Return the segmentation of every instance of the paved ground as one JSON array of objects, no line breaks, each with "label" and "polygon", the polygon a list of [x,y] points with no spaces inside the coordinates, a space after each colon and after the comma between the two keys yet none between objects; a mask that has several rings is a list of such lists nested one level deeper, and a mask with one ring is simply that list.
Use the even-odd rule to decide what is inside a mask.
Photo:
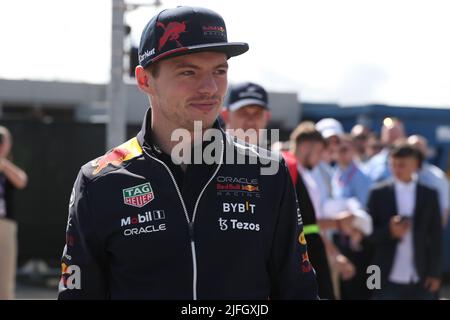
[{"label": "paved ground", "polygon": [[50,278],[46,280],[40,279],[31,280],[29,279],[22,280],[18,279],[16,286],[16,299],[22,300],[26,300],[33,299],[31,300],[49,299],[57,299],[57,294],[58,278]]},{"label": "paved ground", "polygon": [[28,285],[19,284],[17,285],[16,294],[16,299],[21,300],[42,300],[42,299],[46,300],[51,299],[51,300],[56,299],[57,295],[57,289],[55,288],[39,287]]},{"label": "paved ground", "polygon": [[[30,299],[34,300],[49,299],[56,299],[57,295],[57,279],[49,279],[46,283],[37,285],[36,283],[34,284],[27,282],[28,283],[20,282],[17,284],[16,299]],[[450,283],[447,283],[443,288],[441,296],[442,299],[450,299]]]}]

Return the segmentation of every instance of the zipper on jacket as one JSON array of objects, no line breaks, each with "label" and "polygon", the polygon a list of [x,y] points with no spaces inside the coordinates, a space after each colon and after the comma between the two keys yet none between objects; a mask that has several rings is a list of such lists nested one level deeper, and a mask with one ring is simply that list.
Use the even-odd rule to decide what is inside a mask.
[{"label": "zipper on jacket", "polygon": [[180,201],[182,205],[185,216],[188,223],[191,250],[193,270],[193,300],[197,300],[197,263],[195,243],[194,236],[194,223],[199,202],[203,194],[207,187],[214,178],[221,167],[224,153],[224,142],[222,138],[221,143],[221,154],[219,163],[216,169],[213,174],[204,186],[199,195],[196,201],[192,217],[192,222],[189,218],[186,206],[177,183],[173,174],[167,165],[162,161],[152,156],[143,148],[144,152],[151,158],[164,166],[171,178],[177,192]]}]

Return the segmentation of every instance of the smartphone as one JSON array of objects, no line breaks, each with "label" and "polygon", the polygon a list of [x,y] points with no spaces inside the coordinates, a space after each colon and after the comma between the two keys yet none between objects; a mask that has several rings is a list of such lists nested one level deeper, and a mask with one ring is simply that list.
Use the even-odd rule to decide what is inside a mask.
[{"label": "smartphone", "polygon": [[400,215],[400,222],[403,223],[408,223],[412,221],[412,217],[408,216]]}]

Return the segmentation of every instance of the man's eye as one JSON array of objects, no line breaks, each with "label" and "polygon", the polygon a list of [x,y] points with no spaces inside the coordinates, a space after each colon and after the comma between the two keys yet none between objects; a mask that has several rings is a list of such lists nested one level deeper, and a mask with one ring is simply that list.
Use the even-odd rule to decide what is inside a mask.
[{"label": "man's eye", "polygon": [[183,71],[179,74],[185,76],[190,76],[195,74],[194,71],[190,70],[185,70],[187,71]]},{"label": "man's eye", "polygon": [[219,75],[223,75],[227,73],[227,70],[225,69],[217,69],[215,73]]}]

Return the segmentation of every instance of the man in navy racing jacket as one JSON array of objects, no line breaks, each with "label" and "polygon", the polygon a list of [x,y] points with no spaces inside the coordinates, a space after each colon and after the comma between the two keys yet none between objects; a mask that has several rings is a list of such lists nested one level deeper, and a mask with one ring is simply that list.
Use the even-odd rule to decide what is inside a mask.
[{"label": "man in navy racing jacket", "polygon": [[[249,50],[246,43],[228,43],[224,21],[217,13],[203,8],[179,7],[163,11],[153,18],[144,29],[139,50],[140,65],[136,69],[136,79],[139,87],[149,98],[151,104],[137,136],[82,167],[76,180],[70,201],[65,246],[62,259],[62,275],[59,287],[59,299],[317,299],[317,289],[314,271],[310,265],[294,188],[283,160],[258,147],[238,142],[221,130],[216,119],[227,89],[227,59]],[[175,161],[174,154],[181,142],[171,139],[176,129],[193,134],[197,120],[201,123],[202,133],[211,127],[216,134],[211,142],[189,140],[189,159],[199,150],[205,154],[211,149],[215,162]],[[267,175],[264,170],[274,167],[278,169]],[[229,160],[240,156],[244,163]]]}]

